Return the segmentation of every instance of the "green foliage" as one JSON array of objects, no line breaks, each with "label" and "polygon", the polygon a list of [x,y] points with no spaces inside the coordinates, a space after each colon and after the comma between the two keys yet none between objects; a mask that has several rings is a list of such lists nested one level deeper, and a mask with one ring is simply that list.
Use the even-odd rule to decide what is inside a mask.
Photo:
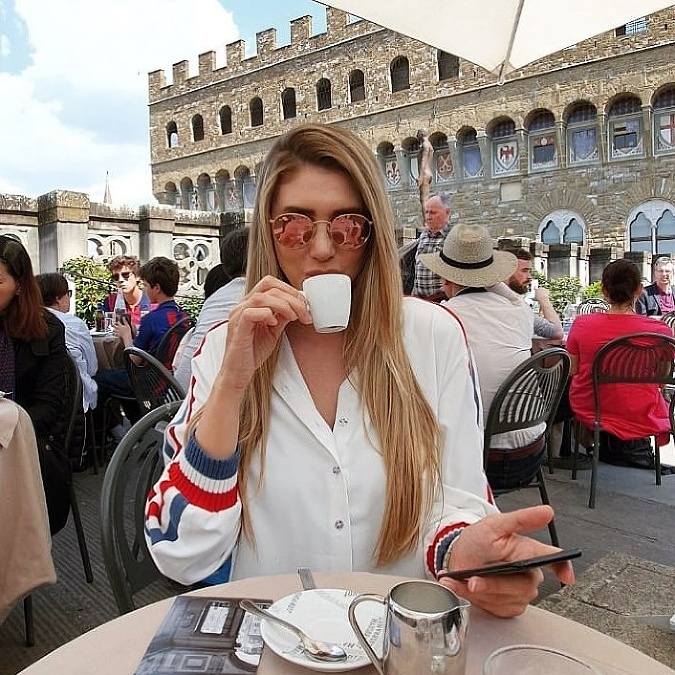
[{"label": "green foliage", "polygon": [[557,313],[562,317],[565,306],[569,303],[574,303],[581,292],[581,281],[576,277],[563,276],[549,281],[548,283],[550,299]]},{"label": "green foliage", "polygon": [[549,289],[550,285],[548,278],[541,272],[533,269],[531,275],[533,279],[537,280],[539,287]]},{"label": "green foliage", "polygon": [[180,296],[177,295],[175,299],[179,305],[190,317],[194,325],[195,324],[204,302],[204,298],[200,295]]},{"label": "green foliage", "polygon": [[76,313],[90,328],[95,326],[95,313],[97,305],[107,294],[107,287],[110,282],[110,272],[104,264],[97,262],[91,257],[82,256],[64,261],[62,272],[73,279],[76,287]]},{"label": "green foliage", "polygon": [[601,281],[599,280],[594,282],[588,286],[584,289],[582,295],[583,299],[592,298],[604,298],[601,289]]}]

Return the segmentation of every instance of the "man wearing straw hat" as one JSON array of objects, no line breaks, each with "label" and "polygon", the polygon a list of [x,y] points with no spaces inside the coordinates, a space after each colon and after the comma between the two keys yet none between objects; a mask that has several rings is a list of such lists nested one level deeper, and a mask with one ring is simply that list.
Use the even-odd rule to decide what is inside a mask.
[{"label": "man wearing straw hat", "polygon": [[[533,313],[521,297],[509,294],[505,298],[503,284],[517,269],[517,258],[510,252],[494,250],[491,236],[487,228],[481,225],[459,224],[449,232],[441,252],[419,256],[421,262],[444,279],[444,290],[449,299],[441,303],[458,316],[464,326],[468,342],[475,358],[485,419],[497,389],[515,368],[530,356],[533,330]],[[532,443],[541,444],[540,453],[544,452],[543,433],[545,424],[528,429],[515,431],[493,437],[490,448],[521,448],[529,450]],[[527,460],[527,466],[523,466],[524,485],[533,478],[539,462]],[[493,475],[488,466],[488,478],[493,488],[510,488],[514,485],[499,484],[499,475]],[[535,471],[529,477],[532,465]]]}]

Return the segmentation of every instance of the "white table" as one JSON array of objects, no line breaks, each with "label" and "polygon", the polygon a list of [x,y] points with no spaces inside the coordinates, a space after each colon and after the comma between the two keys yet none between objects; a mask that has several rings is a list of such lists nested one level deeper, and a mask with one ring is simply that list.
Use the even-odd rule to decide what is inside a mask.
[{"label": "white table", "polygon": [[[518,643],[544,644],[571,652],[584,658],[597,667],[603,675],[671,675],[674,671],[632,648],[583,625],[531,606],[522,616],[514,619],[498,619],[479,610],[471,609],[469,633],[469,648],[466,675],[481,675],[482,665],[488,654],[498,647]],[[164,600],[118,618],[91,631],[56,650],[21,672],[30,675],[116,675],[133,673],[154,634],[165,616],[172,600]],[[197,591],[201,594],[228,597],[250,597],[276,599],[301,589],[297,575],[252,578]],[[360,573],[347,574],[315,573],[317,586],[385,594],[392,585],[402,579],[398,577]],[[288,663],[265,648],[258,671],[259,675],[307,675],[308,670]],[[356,671],[361,675],[375,675],[375,668],[369,667]]]}]

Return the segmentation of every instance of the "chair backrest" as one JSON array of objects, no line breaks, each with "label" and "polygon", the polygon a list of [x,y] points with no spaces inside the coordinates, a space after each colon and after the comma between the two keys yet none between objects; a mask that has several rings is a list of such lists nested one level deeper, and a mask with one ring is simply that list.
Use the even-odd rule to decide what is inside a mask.
[{"label": "chair backrest", "polygon": [[647,383],[662,385],[675,385],[674,367],[675,357],[675,338],[655,333],[642,332],[622,336],[607,343],[596,353],[592,365],[593,394],[595,403],[595,423],[600,424],[601,410],[600,388],[603,384],[618,383],[628,384]]},{"label": "chair backrest", "polygon": [[158,359],[143,350],[132,346],[125,349],[124,356],[125,365],[133,391],[141,410],[142,415],[166,403],[174,401],[182,401],[185,397],[185,391],[172,375],[162,364]]},{"label": "chair backrest", "polygon": [[604,313],[608,311],[610,307],[606,301],[600,298],[589,298],[582,301],[577,307],[577,315],[581,315],[595,313]]},{"label": "chair backrest", "polygon": [[554,416],[568,379],[571,363],[569,354],[563,348],[555,347],[538,352],[516,367],[498,389],[491,403],[484,431],[484,444],[485,462],[487,462],[492,437],[498,434],[532,427],[545,422],[549,434]]},{"label": "chair backrest", "polygon": [[672,311],[665,314],[661,317],[664,323],[666,323],[671,329],[671,331],[675,331],[675,311]]},{"label": "chair backrest", "polygon": [[144,535],[146,496],[163,470],[161,455],[163,439],[163,429],[180,407],[180,402],[176,401],[157,408],[140,419],[128,432],[117,447],[105,473],[101,494],[101,535],[104,563],[120,615],[135,609],[133,598],[134,594],[162,576],[149,554]]},{"label": "chair backrest", "polygon": [[192,321],[188,316],[174,324],[162,337],[153,354],[165,368],[170,369],[173,361],[174,356],[184,335],[192,326]]},{"label": "chair backrest", "polygon": [[68,419],[64,436],[64,452],[70,460],[71,468],[78,470],[82,468],[85,460],[86,426],[86,420],[84,411],[82,394],[83,388],[80,371],[69,353],[66,362],[66,374],[69,385]]}]

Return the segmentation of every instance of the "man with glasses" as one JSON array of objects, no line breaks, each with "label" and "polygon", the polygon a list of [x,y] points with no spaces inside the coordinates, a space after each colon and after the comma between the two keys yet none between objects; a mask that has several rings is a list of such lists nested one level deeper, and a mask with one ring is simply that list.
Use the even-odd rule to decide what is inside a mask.
[{"label": "man with glasses", "polygon": [[653,283],[645,286],[642,293],[635,302],[635,313],[650,316],[661,316],[675,310],[675,302],[673,298],[672,286],[674,269],[673,261],[667,256],[658,256],[654,262],[653,269]]},{"label": "man with glasses", "polygon": [[[138,283],[139,260],[136,256],[119,255],[113,258],[107,265],[117,289],[121,289],[123,294],[127,312],[131,317],[132,325],[136,331],[140,325],[141,316],[152,309],[151,302],[146,293],[139,288]],[[104,300],[104,312],[113,312],[117,296],[117,292],[108,295]]]}]

